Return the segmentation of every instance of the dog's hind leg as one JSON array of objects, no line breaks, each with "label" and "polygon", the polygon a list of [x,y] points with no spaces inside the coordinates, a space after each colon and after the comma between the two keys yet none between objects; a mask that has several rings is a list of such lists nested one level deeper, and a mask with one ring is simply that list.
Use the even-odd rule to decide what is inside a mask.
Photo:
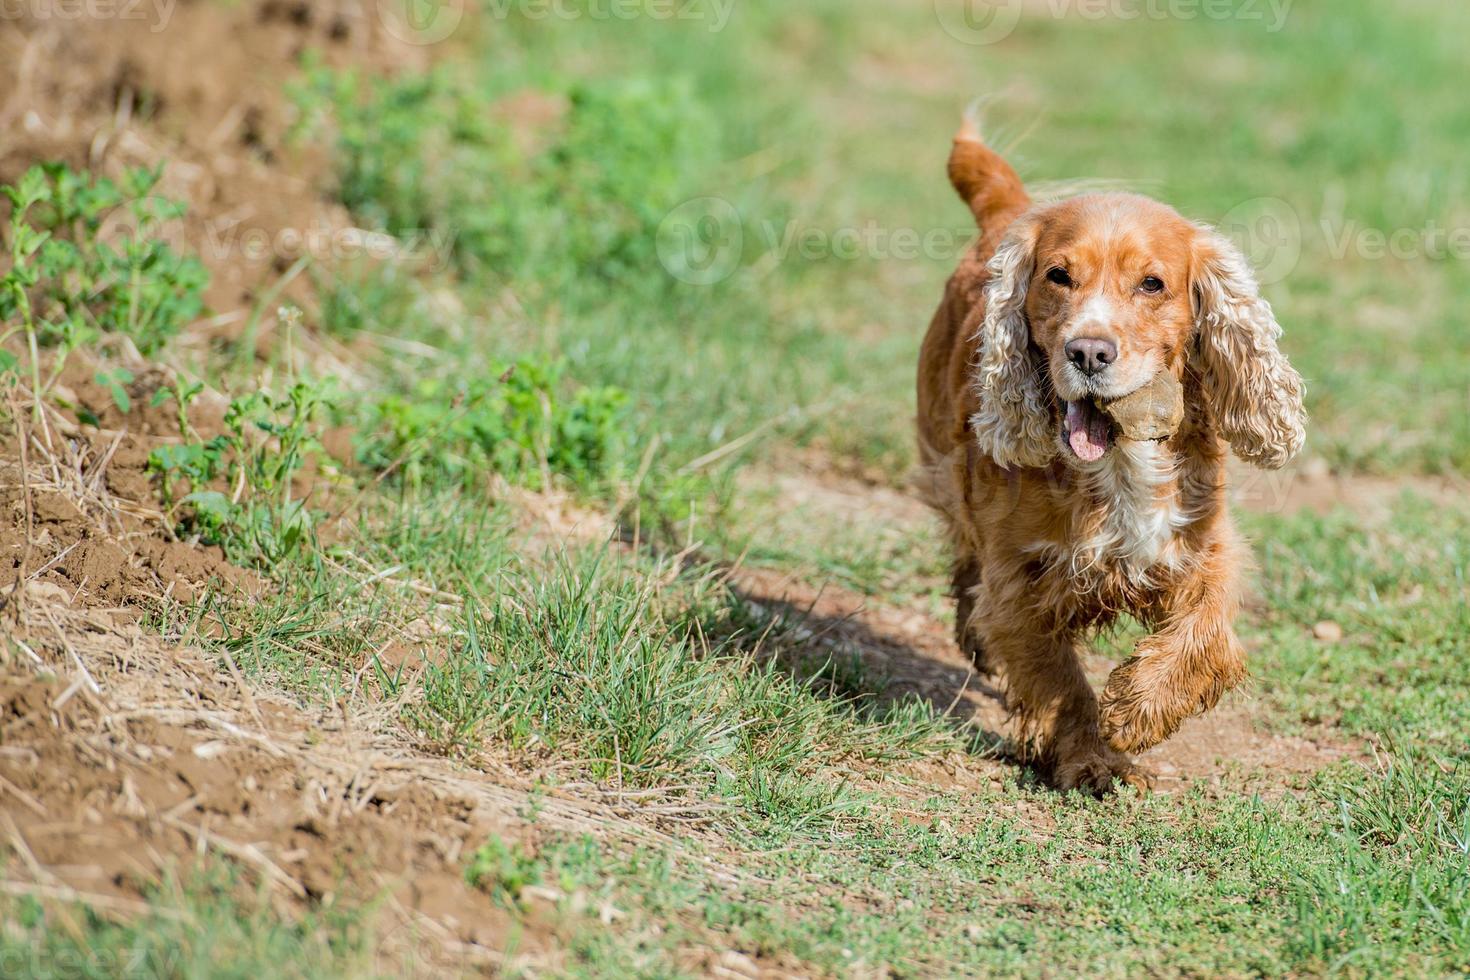
[{"label": "dog's hind leg", "polygon": [[981,570],[978,560],[971,557],[961,557],[956,563],[953,574],[951,594],[956,601],[955,640],[962,653],[969,657],[977,671],[983,676],[994,676],[998,666],[987,656],[978,631],[972,623],[976,600],[975,593],[980,584]]}]

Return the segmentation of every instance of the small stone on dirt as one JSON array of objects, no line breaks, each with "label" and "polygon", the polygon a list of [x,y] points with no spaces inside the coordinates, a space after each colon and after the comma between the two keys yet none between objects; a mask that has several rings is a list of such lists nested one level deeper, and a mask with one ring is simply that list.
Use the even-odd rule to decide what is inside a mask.
[{"label": "small stone on dirt", "polygon": [[716,965],[718,971],[723,971],[724,975],[754,978],[761,976],[758,964],[748,956],[739,952],[731,950],[726,950],[719,955]]},{"label": "small stone on dirt", "polygon": [[1326,620],[1316,623],[1312,628],[1312,635],[1318,640],[1325,643],[1339,643],[1344,637],[1344,631],[1341,625],[1332,620]]}]

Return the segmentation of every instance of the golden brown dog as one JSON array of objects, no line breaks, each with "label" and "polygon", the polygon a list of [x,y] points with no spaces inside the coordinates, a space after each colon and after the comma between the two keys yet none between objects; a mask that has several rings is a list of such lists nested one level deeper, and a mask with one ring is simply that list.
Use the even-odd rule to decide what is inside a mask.
[{"label": "golden brown dog", "polygon": [[[949,166],[951,181],[973,212],[982,234],[953,275],[923,344],[918,373],[918,424],[925,490],[948,524],[954,547],[958,641],[984,672],[1001,671],[1026,744],[1060,787],[1104,791],[1116,779],[1145,786],[1148,778],[1128,757],[1169,737],[1187,717],[1210,708],[1246,675],[1243,651],[1232,628],[1245,549],[1232,525],[1224,497],[1226,443],[1245,461],[1280,468],[1300,450],[1305,436],[1301,380],[1277,347],[1280,330],[1244,258],[1227,239],[1142,196],[1099,193],[1036,206],[1011,167],[968,125],[957,135]],[[1147,385],[1161,371],[1169,371],[1184,385],[1185,418],[1176,434],[1161,441],[1132,441],[1118,432],[1096,405]],[[1076,655],[1079,637],[1122,614],[1131,613],[1152,631],[1109,679],[1099,702]]]}]

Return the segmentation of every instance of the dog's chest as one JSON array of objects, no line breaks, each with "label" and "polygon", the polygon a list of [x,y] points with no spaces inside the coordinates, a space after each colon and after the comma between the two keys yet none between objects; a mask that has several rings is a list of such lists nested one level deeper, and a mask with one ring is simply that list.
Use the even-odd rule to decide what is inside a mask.
[{"label": "dog's chest", "polygon": [[1073,592],[1092,593],[1135,590],[1158,584],[1159,578],[1179,568],[1185,556],[1179,534],[1191,518],[1178,492],[1174,461],[1155,443],[1121,444],[1085,476],[1072,492],[1078,495],[1064,533],[1057,538],[1040,544],[1036,549],[1045,563],[1047,576]]}]

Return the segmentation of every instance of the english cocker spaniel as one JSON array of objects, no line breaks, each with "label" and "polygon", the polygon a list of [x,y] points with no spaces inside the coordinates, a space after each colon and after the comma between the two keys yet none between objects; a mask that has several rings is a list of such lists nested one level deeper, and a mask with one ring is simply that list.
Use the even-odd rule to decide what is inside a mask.
[{"label": "english cocker spaniel", "polygon": [[[967,123],[956,137],[949,164],[950,181],[973,212],[982,233],[953,275],[923,343],[918,372],[918,420],[922,484],[952,536],[958,642],[984,673],[1003,673],[1009,708],[1019,720],[1022,746],[1060,788],[1105,792],[1116,779],[1146,788],[1150,778],[1129,757],[1170,737],[1189,716],[1209,709],[1246,675],[1244,653],[1232,627],[1246,549],[1232,525],[1225,498],[1226,445],[1255,465],[1278,469],[1304,444],[1303,382],[1278,348],[1280,329],[1243,256],[1227,238],[1146,197],[1108,192],[1034,204],[1016,173]],[[1095,696],[1078,661],[1078,640],[1123,613],[1132,614],[1151,631]],[[1182,392],[1183,406],[1164,438],[1134,439],[1109,413],[1122,399],[1159,380]]]}]

